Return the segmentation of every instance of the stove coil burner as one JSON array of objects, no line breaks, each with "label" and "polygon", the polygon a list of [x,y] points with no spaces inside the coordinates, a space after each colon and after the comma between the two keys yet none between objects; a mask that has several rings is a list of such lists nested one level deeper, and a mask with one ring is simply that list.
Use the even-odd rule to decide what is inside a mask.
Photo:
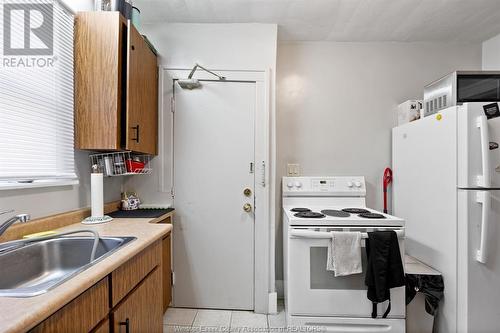
[{"label": "stove coil burner", "polygon": [[293,215],[296,217],[303,218],[323,218],[326,216],[322,214],[317,212],[307,211],[305,212],[299,212]]},{"label": "stove coil burner", "polygon": [[370,211],[366,209],[360,208],[346,208],[341,210],[344,212],[355,214],[365,214],[370,213]]},{"label": "stove coil burner", "polygon": [[321,213],[328,216],[342,218],[348,217],[351,215],[347,212],[338,210],[321,210]]},{"label": "stove coil burner", "polygon": [[311,210],[307,208],[302,208],[298,207],[300,208],[293,208],[292,207],[291,212],[310,212]]},{"label": "stove coil burner", "polygon": [[373,219],[384,219],[387,217],[381,214],[375,213],[362,213],[358,215],[359,217]]}]

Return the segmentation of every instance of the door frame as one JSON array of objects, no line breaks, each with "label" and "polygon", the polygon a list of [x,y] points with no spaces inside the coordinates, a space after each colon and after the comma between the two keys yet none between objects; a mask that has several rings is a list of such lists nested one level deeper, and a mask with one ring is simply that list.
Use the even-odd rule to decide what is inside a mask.
[{"label": "door frame", "polygon": [[[271,203],[271,190],[274,179],[274,174],[272,170],[271,145],[270,117],[271,113],[270,80],[270,70],[222,70],[212,69],[219,74],[225,77],[227,81],[255,83],[256,87],[255,106],[255,161],[254,172],[255,178],[254,189],[255,199],[254,208],[254,311],[258,313],[269,313],[271,296],[274,292],[274,285],[271,281],[274,265],[274,255],[270,248],[274,246],[273,236],[270,211]],[[191,68],[171,68],[165,67],[160,70],[160,88],[159,101],[161,108],[159,137],[160,145],[159,149],[162,153],[165,148],[166,133],[170,133],[169,141],[171,145],[170,149],[172,157],[168,166],[162,158],[159,177],[161,191],[174,193],[174,127],[175,99],[175,89],[182,89],[174,82],[180,78],[187,78]],[[195,77],[200,80],[217,80],[214,76],[204,71],[200,70],[196,72]],[[170,128],[164,128],[166,123],[170,123]],[[175,259],[172,266],[175,273]],[[165,117],[169,117],[170,121],[165,122]],[[170,175],[165,171],[170,169]],[[171,188],[167,187],[169,182]]]}]

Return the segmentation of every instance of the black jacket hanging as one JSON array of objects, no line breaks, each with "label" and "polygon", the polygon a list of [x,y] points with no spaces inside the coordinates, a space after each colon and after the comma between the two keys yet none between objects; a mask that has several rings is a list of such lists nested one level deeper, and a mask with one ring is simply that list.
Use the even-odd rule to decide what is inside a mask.
[{"label": "black jacket hanging", "polygon": [[391,309],[390,294],[390,288],[400,287],[405,285],[405,276],[399,246],[398,238],[396,232],[392,231],[377,231],[375,232],[369,232],[366,242],[366,250],[368,259],[366,276],[365,277],[365,283],[368,288],[367,297],[373,304],[372,318],[377,318],[377,304],[389,300],[389,304],[387,309],[382,318],[386,318]]}]

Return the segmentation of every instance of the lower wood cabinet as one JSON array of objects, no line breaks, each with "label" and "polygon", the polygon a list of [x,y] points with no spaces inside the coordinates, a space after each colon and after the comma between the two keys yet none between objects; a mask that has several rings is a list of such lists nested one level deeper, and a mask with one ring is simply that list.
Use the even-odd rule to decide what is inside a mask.
[{"label": "lower wood cabinet", "polygon": [[164,307],[163,286],[163,274],[165,270],[163,266],[171,263],[162,260],[163,252],[163,240],[158,240],[118,268],[109,275],[90,288],[31,330],[32,332],[77,333],[84,332],[101,333],[121,333],[162,332]]},{"label": "lower wood cabinet", "polygon": [[120,303],[112,313],[113,323],[113,332],[141,332],[162,333],[162,328],[163,315],[162,300],[157,288],[161,285],[161,269],[158,267],[147,277]]},{"label": "lower wood cabinet", "polygon": [[[111,288],[112,295],[111,299],[112,303],[112,307],[114,307],[136,286],[152,271],[158,266],[161,266],[162,250],[162,245],[161,241],[158,241],[153,244],[126,262],[111,273],[112,286]],[[161,289],[161,282],[159,287]]]},{"label": "lower wood cabinet", "polygon": [[169,306],[172,296],[172,283],[171,260],[171,237],[169,233],[162,241],[162,274],[163,296],[163,312],[165,312]]},{"label": "lower wood cabinet", "polygon": [[80,295],[33,329],[32,332],[89,332],[103,319],[109,314],[109,287],[108,277],[106,277]]},{"label": "lower wood cabinet", "polygon": [[107,317],[103,322],[100,323],[97,327],[92,330],[92,333],[109,333],[111,332],[110,325],[110,321]]}]

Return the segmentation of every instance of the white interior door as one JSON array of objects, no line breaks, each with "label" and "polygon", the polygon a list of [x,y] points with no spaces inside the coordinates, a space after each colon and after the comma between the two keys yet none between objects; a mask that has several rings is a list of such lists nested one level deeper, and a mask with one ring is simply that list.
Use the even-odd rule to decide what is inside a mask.
[{"label": "white interior door", "polygon": [[[185,307],[235,309],[254,309],[254,178],[255,152],[254,145],[256,98],[256,82],[223,82],[203,81],[200,89],[184,90],[175,83],[174,92],[175,103],[174,122],[174,205],[176,209],[174,228],[174,267],[175,279],[173,293],[174,306]],[[244,204],[250,204],[253,209],[249,212],[243,211]],[[244,193],[246,187],[252,192],[248,197]]]}]

